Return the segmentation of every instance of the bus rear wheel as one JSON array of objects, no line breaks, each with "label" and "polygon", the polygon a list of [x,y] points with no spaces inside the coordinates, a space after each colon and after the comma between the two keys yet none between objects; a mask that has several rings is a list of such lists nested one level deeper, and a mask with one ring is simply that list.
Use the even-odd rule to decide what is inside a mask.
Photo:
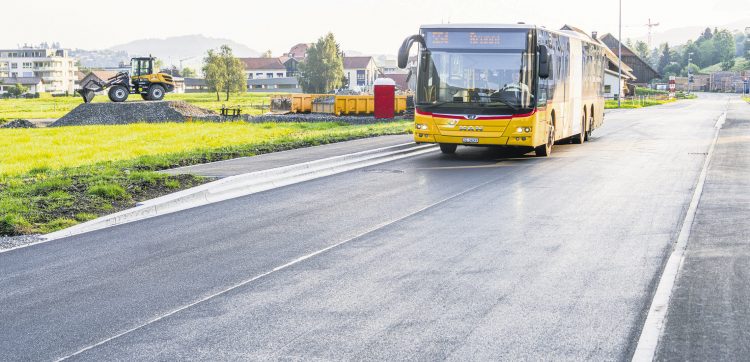
[{"label": "bus rear wheel", "polygon": [[453,154],[455,153],[457,148],[457,144],[447,144],[441,143],[439,144],[441,152],[444,154]]},{"label": "bus rear wheel", "polygon": [[586,121],[587,117],[585,111],[584,113],[581,122],[581,130],[579,134],[574,136],[571,140],[573,144],[582,144],[585,142],[586,138],[586,130],[587,126]]}]

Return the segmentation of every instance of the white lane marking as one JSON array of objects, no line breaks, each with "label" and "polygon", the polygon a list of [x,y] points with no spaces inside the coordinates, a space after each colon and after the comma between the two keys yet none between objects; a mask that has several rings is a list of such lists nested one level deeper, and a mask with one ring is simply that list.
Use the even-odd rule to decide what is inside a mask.
[{"label": "white lane marking", "polygon": [[709,165],[717,143],[721,127],[726,119],[726,111],[719,118],[715,126],[715,134],[704,163],[685,218],[676,243],[663,272],[656,290],[645,322],[633,356],[632,361],[642,362],[653,361],[656,353],[659,341],[663,333],[669,303],[677,276],[684,262],[686,247],[706,180]]},{"label": "white lane marking", "polygon": [[137,326],[124,331],[94,344],[81,349],[69,355],[57,359],[57,361],[62,361],[66,360],[118,338],[130,333],[138,330],[187,309],[227,293],[276,272],[292,266],[306,260],[383,228],[413,216],[433,207],[444,203],[490,184],[496,183],[498,179],[494,179],[475,186],[426,206],[404,216],[378,224],[371,228],[355,236],[306,255],[300,257],[282,265],[276,267],[268,271],[233,285],[225,289],[173,310],[169,312],[149,320]]}]

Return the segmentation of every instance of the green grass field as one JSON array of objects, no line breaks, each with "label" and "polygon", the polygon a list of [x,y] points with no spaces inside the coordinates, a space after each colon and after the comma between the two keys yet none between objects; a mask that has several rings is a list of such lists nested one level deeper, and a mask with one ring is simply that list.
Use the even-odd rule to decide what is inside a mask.
[{"label": "green grass field", "polygon": [[[675,102],[675,99],[667,100],[646,99],[642,100],[622,100],[620,108],[627,109],[641,108],[651,106],[658,105]],[[618,100],[605,100],[605,109],[614,109],[618,108]]]},{"label": "green grass field", "polygon": [[0,129],[0,231],[0,235],[12,235],[51,232],[110,213],[131,207],[137,202],[194,186],[209,180],[187,175],[171,176],[155,172],[164,169],[334,142],[379,135],[408,133],[412,124],[409,120],[397,122],[363,125],[351,125],[336,123],[279,123],[251,124],[242,122],[226,123],[192,123],[136,124],[113,126],[88,126],[32,129]]},{"label": "green grass field", "polygon": [[[39,119],[60,118],[83,102],[81,97],[47,97],[34,99],[0,99],[0,120],[25,119]],[[217,102],[215,93],[197,93],[175,94],[166,94],[165,100],[182,100],[200,107],[218,111],[223,105],[230,106],[242,106],[244,114],[262,114],[260,107],[268,107],[270,98],[268,93],[243,93],[230,95],[230,101],[224,101],[224,95],[221,95],[221,100]],[[109,102],[107,95],[97,95],[93,102]],[[138,95],[131,95],[127,101],[143,101]]]}]

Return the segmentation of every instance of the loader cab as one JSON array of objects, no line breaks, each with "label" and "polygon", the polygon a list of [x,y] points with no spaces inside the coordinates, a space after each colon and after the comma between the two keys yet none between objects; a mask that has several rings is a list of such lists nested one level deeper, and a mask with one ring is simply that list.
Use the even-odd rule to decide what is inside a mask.
[{"label": "loader cab", "polygon": [[131,58],[131,72],[130,77],[138,77],[153,74],[154,57],[145,57],[143,58]]}]

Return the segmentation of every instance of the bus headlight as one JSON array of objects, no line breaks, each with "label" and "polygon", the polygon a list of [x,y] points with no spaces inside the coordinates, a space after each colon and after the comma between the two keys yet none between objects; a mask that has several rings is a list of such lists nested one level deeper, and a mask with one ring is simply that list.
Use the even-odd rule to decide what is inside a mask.
[{"label": "bus headlight", "polygon": [[530,133],[531,132],[531,128],[527,127],[525,129],[524,127],[524,131],[527,133]]},{"label": "bus headlight", "polygon": [[522,127],[518,127],[516,130],[516,133],[521,133],[523,132],[523,128]]},{"label": "bus headlight", "polygon": [[421,130],[427,130],[428,128],[429,127],[425,124],[417,124],[415,125],[416,129]]}]

